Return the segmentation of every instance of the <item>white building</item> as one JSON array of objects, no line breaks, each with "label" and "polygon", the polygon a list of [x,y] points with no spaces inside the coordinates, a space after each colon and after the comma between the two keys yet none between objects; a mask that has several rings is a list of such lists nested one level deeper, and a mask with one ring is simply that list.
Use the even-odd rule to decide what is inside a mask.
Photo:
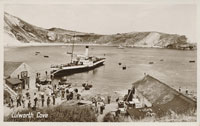
[{"label": "white building", "polygon": [[34,72],[31,68],[30,66],[25,63],[21,62],[14,62],[8,61],[4,61],[4,83],[6,84],[12,89],[17,92],[20,91],[22,91],[24,89],[32,89],[36,88],[35,83],[35,76]]}]

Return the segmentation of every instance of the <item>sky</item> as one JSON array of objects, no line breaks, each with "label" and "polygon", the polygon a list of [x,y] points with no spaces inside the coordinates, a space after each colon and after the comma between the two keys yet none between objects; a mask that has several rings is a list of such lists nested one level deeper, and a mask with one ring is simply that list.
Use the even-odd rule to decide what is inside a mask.
[{"label": "sky", "polygon": [[63,28],[69,30],[73,30],[83,32],[95,33],[100,34],[110,34],[130,32],[139,31],[155,31],[173,34],[187,35],[185,36],[190,40],[188,41],[194,42],[197,40],[196,31],[196,18],[197,8],[195,4],[63,4],[65,5],[59,4],[8,4],[4,6],[4,10],[9,13],[20,18],[25,21],[36,26],[46,28],[50,28],[54,27]]}]

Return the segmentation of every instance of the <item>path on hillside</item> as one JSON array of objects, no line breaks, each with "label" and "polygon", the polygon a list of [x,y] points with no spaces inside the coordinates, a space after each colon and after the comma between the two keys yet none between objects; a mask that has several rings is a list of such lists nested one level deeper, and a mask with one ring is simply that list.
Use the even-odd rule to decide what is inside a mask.
[{"label": "path on hillside", "polygon": [[116,111],[117,107],[117,103],[115,102],[113,102],[109,104],[106,104],[105,108],[103,112],[103,114],[99,114],[98,118],[97,116],[97,121],[99,122],[103,122],[103,117],[108,113],[112,111]]}]

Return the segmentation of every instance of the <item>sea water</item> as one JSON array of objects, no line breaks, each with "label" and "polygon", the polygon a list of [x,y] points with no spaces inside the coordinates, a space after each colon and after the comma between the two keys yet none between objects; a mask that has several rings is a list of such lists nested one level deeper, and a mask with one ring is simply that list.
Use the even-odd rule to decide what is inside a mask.
[{"label": "sea water", "polygon": [[[145,48],[130,48],[118,49],[117,47],[99,46],[89,46],[89,56],[106,57],[105,65],[90,71],[82,73],[78,73],[73,75],[67,76],[68,80],[72,82],[80,84],[86,82],[92,84],[94,92],[107,94],[114,93],[122,91],[126,91],[132,87],[132,83],[143,78],[145,73],[150,75],[156,78],[172,87],[177,90],[180,86],[183,90],[187,88],[195,93],[196,93],[197,83],[197,50],[189,51],[167,49]],[[53,64],[62,64],[70,62],[71,55],[67,54],[67,52],[71,52],[71,46],[34,46],[30,47],[20,47],[4,48],[4,59],[7,61],[15,61],[24,62],[31,66],[36,72],[40,72],[44,75],[46,70],[50,71],[50,66]],[[74,54],[85,54],[85,46],[75,46],[74,50]],[[195,60],[195,63],[189,63],[190,60]],[[125,70],[122,69],[123,66],[127,66]],[[50,56],[47,58],[43,57],[45,56]],[[40,52],[37,55],[36,52]],[[148,62],[154,62],[151,64]],[[120,66],[119,63],[123,63]]]}]

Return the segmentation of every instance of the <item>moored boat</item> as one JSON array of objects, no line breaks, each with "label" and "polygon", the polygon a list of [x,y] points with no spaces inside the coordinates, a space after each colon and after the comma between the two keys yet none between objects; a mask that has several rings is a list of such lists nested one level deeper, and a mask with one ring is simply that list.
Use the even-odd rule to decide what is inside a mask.
[{"label": "moored boat", "polygon": [[51,68],[52,69],[51,74],[54,76],[63,76],[70,75],[76,73],[85,72],[96,68],[100,66],[104,65],[105,59],[106,58],[100,58],[93,56],[88,56],[88,50],[89,46],[86,46],[85,55],[80,55],[75,58],[77,59],[73,59],[73,52],[72,50],[71,58],[72,58],[70,63],[57,65],[52,65]]},{"label": "moored boat", "polygon": [[195,63],[195,60],[190,60],[189,63]]}]

